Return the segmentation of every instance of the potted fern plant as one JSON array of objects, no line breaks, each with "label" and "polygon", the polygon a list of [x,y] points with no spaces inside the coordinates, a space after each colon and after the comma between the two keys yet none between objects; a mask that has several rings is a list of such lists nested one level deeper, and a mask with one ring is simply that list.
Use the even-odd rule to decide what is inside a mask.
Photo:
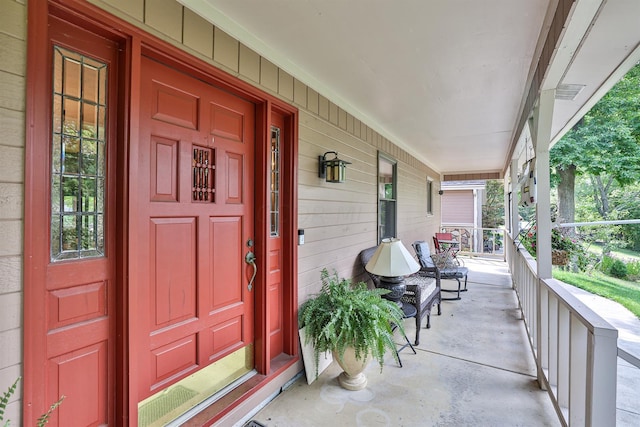
[{"label": "potted fern plant", "polygon": [[300,308],[299,317],[300,326],[306,329],[306,343],[313,345],[315,362],[317,367],[320,354],[331,350],[334,359],[338,362],[344,371],[338,378],[340,385],[348,390],[360,390],[366,386],[367,380],[362,372],[371,359],[377,360],[382,371],[386,351],[390,349],[397,361],[396,347],[393,338],[393,326],[402,327],[403,314],[399,306],[381,296],[390,291],[383,289],[369,289],[363,281],[352,286],[350,279],[338,278],[336,271],[331,277],[325,268],[321,272],[322,286],[319,294],[306,301]]}]

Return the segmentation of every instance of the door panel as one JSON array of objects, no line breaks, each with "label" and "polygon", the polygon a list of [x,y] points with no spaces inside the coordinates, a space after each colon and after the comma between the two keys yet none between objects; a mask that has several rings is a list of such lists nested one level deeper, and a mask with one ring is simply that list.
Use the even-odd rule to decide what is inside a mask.
[{"label": "door panel", "polygon": [[150,326],[151,331],[156,331],[181,321],[196,317],[196,278],[195,273],[196,251],[196,226],[194,218],[152,218],[150,234],[150,255],[151,261],[150,282],[155,285],[151,290],[153,305],[152,309],[154,323]]},{"label": "door panel", "polygon": [[149,303],[133,308],[130,314],[133,323],[132,346],[142,354],[138,371],[138,399],[141,400],[231,353],[253,343],[253,295],[247,288],[254,269],[245,263],[248,241],[253,240],[253,180],[255,108],[253,104],[150,59],[142,58],[141,127],[138,166],[139,176],[149,177],[149,182],[138,183],[135,203],[141,215],[137,220],[138,239],[147,243],[148,251],[132,255],[139,270],[135,272],[137,300]]},{"label": "door panel", "polygon": [[151,201],[178,202],[178,151],[179,141],[152,136],[151,144],[150,167]]},{"label": "door panel", "polygon": [[[59,418],[58,425],[93,426],[103,424],[103,417],[106,411],[107,401],[103,391],[107,388],[108,368],[108,349],[106,340],[100,343],[91,345],[50,359],[49,366],[49,378],[53,384],[57,384],[57,389],[63,391],[65,396],[64,404],[58,406]],[[68,399],[77,403],[74,405],[65,405]],[[95,399],[96,396],[102,396],[102,399]]]},{"label": "door panel", "polygon": [[151,101],[153,106],[152,119],[161,121],[194,130],[198,128],[198,106],[199,96],[184,92],[176,88],[157,82],[153,82],[153,93],[154,99]]}]

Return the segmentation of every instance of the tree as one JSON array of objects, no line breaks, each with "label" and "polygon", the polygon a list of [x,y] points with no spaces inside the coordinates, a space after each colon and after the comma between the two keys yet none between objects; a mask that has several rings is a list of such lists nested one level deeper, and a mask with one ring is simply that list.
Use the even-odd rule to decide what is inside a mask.
[{"label": "tree", "polygon": [[640,180],[640,64],[636,64],[550,151],[550,161],[554,174],[553,178],[558,187],[559,206],[558,216],[562,222],[573,222],[575,218],[574,188],[576,175],[583,174],[589,177],[594,205],[602,219],[609,219],[615,206],[610,205],[611,192],[618,186],[622,188]]},{"label": "tree", "polygon": [[504,225],[504,195],[503,182],[498,180],[487,180],[485,185],[486,197],[486,201],[482,207],[482,226],[485,228],[498,228]]},{"label": "tree", "polygon": [[490,230],[483,230],[482,235],[484,251],[491,252],[502,246],[502,234],[496,230],[504,225],[505,218],[504,211],[504,192],[503,181],[499,180],[486,180],[485,185],[486,197],[485,202],[482,207],[482,227]]}]

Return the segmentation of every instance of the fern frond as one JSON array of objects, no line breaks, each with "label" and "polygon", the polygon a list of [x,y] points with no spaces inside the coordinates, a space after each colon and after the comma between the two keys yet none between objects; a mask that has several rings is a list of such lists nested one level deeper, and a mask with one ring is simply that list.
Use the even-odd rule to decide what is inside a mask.
[{"label": "fern frond", "polygon": [[37,421],[37,427],[44,427],[48,422],[51,415],[55,409],[57,409],[65,398],[65,397],[66,396],[62,395],[59,400],[52,404],[46,413],[39,417]]},{"label": "fern frond", "polygon": [[7,391],[3,393],[2,397],[0,397],[0,421],[4,420],[4,415],[10,399],[15,392],[18,384],[22,377],[18,377],[13,384],[9,387]]}]

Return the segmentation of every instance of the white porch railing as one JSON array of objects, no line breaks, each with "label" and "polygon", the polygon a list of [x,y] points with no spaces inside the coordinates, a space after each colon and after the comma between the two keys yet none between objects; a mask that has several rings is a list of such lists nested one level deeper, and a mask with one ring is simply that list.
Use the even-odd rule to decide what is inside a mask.
[{"label": "white porch railing", "polygon": [[515,245],[509,236],[505,234],[508,265],[511,270],[513,282],[527,330],[530,344],[538,367],[538,380],[542,388],[547,390],[563,425],[568,426],[614,426],[616,421],[617,345],[618,331],[581,302],[554,279],[537,279],[537,262],[519,245]]},{"label": "white porch railing", "polygon": [[504,254],[505,230],[502,228],[478,228],[462,225],[442,225],[441,230],[445,232],[450,232],[454,235],[454,239],[460,243],[460,252],[466,254],[473,256],[479,255],[484,256],[497,256],[504,259]]}]

